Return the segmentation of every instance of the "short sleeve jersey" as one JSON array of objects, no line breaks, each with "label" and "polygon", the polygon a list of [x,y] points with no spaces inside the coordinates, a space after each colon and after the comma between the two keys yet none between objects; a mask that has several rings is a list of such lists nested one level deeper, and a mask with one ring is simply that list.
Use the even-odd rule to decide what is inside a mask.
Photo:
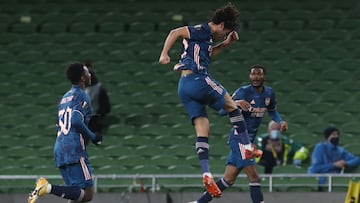
[{"label": "short sleeve jersey", "polygon": [[242,111],[244,117],[246,122],[248,133],[252,135],[256,135],[262,119],[266,111],[276,111],[276,103],[275,94],[270,86],[264,86],[264,90],[262,93],[258,93],[252,85],[246,85],[248,86],[243,86],[236,90],[232,96],[234,100],[244,100],[250,103],[251,107],[248,111]]}]

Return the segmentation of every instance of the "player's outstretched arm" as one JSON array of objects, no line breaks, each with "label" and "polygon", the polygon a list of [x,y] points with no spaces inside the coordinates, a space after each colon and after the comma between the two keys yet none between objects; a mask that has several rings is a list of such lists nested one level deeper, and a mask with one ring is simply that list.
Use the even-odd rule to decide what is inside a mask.
[{"label": "player's outstretched arm", "polygon": [[235,42],[239,39],[238,34],[236,31],[233,31],[229,33],[226,39],[222,42],[213,47],[211,54],[212,58],[213,57],[217,55],[223,51],[226,47]]},{"label": "player's outstretched arm", "polygon": [[167,37],[163,46],[163,48],[160,55],[159,62],[161,64],[166,64],[170,63],[170,58],[168,54],[169,51],[178,38],[190,38],[190,34],[188,29],[185,25],[184,27],[181,27],[171,30]]}]

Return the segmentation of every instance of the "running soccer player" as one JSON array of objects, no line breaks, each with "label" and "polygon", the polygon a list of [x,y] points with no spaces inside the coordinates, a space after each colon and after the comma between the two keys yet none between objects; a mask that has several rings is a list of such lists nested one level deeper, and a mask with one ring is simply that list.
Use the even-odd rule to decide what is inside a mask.
[{"label": "running soccer player", "polygon": [[[284,132],[288,129],[288,125],[286,121],[283,121],[280,115],[276,109],[276,101],[275,94],[271,87],[265,86],[264,85],[266,71],[264,67],[260,65],[254,65],[250,70],[250,74],[249,78],[251,84],[238,88],[232,96],[237,105],[241,107],[244,116],[251,141],[253,141],[257,133],[265,112],[268,111],[269,116],[275,121],[280,124],[280,131]],[[221,179],[217,181],[217,184],[222,191],[234,184],[239,173],[243,170],[247,175],[249,181],[250,195],[253,203],[263,203],[264,201],[260,186],[260,179],[255,167],[255,159],[247,160],[243,160],[241,157],[241,153],[238,144],[237,137],[234,133],[235,129],[232,127],[229,137],[230,152],[227,161],[224,175]],[[212,201],[212,195],[206,192],[196,201],[191,203],[206,203]],[[221,110],[219,114],[226,114],[225,110]]]},{"label": "running soccer player", "polygon": [[37,181],[35,189],[29,194],[28,203],[34,203],[40,197],[48,193],[70,200],[69,202],[87,202],[92,200],[94,193],[92,175],[92,169],[89,162],[86,147],[90,140],[96,145],[101,144],[102,136],[98,134],[94,134],[87,126],[91,118],[90,98],[84,91],[85,86],[91,84],[91,76],[87,67],[80,63],[72,63],[67,69],[66,74],[72,85],[71,89],[63,95],[58,106],[57,137],[54,148],[55,164],[60,170],[66,186],[52,185],[43,176]]},{"label": "running soccer player", "polygon": [[[178,94],[188,113],[191,121],[195,129],[197,138],[195,146],[203,175],[203,183],[207,191],[214,197],[221,197],[221,190],[216,184],[210,171],[209,162],[209,136],[210,126],[206,108],[208,106],[218,111],[223,108],[227,111],[234,130],[233,132],[242,151],[241,156],[242,159],[251,159],[260,154],[251,144],[246,128],[245,122],[240,110],[227,92],[225,88],[212,78],[209,74],[209,65],[211,57],[216,56],[231,44],[238,40],[238,35],[236,31],[238,25],[237,21],[239,13],[233,4],[229,3],[215,11],[210,19],[210,22],[193,26],[187,26],[181,27],[171,30],[166,39],[159,59],[159,64],[167,64],[171,61],[168,53],[171,48],[178,38],[182,38],[183,46],[181,57],[178,64],[174,65],[174,70],[182,73],[178,85]],[[212,45],[215,40],[222,41],[214,46]]]}]

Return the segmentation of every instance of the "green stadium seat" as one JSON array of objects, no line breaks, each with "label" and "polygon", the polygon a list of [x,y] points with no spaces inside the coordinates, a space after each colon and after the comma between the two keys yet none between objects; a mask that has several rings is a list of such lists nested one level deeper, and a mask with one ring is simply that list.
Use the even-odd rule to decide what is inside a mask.
[{"label": "green stadium seat", "polygon": [[275,22],[283,19],[284,17],[282,12],[274,10],[261,10],[253,14],[254,16],[254,20],[271,20]]},{"label": "green stadium seat", "polygon": [[360,39],[348,39],[350,40],[346,40],[338,41],[336,42],[337,46],[345,48],[349,50],[356,50],[360,45]]},{"label": "green stadium seat", "polygon": [[323,51],[326,47],[330,47],[333,46],[333,42],[329,40],[317,39],[319,40],[315,40],[309,41],[310,42],[306,43],[306,46],[310,48],[318,51]]},{"label": "green stadium seat", "polygon": [[[51,23],[55,23],[66,24],[71,22],[72,20],[72,14],[68,14],[55,12],[50,12],[43,15],[43,24]],[[61,28],[61,25],[60,26]]]},{"label": "green stadium seat", "polygon": [[41,25],[40,32],[50,34],[55,34],[65,32],[67,32],[67,23],[61,22],[49,22]]},{"label": "green stadium seat", "polygon": [[24,50],[28,50],[33,48],[33,46],[29,44],[26,44],[22,42],[15,42],[13,43],[8,45],[6,48],[7,51],[13,53],[11,54],[16,54]]},{"label": "green stadium seat", "polygon": [[128,13],[120,12],[107,12],[106,14],[101,16],[98,22],[101,24],[104,23],[124,23],[124,19],[125,21],[130,18]]},{"label": "green stadium seat", "polygon": [[290,31],[295,31],[302,30],[305,26],[305,22],[301,20],[286,20],[288,19],[279,21],[278,27],[277,28],[281,30]]},{"label": "green stadium seat", "polygon": [[314,18],[314,13],[308,10],[300,9],[294,9],[290,10],[285,14],[286,18],[286,19],[291,20],[296,20],[307,21]]},{"label": "green stadium seat", "polygon": [[155,23],[151,22],[133,22],[129,24],[131,25],[130,26],[129,31],[132,32],[138,33],[147,32],[153,32],[155,29]]},{"label": "green stadium seat", "polygon": [[335,9],[323,9],[317,12],[315,17],[316,19],[320,19],[336,21],[342,20],[345,16],[343,11]]},{"label": "green stadium seat", "polygon": [[43,53],[42,53],[39,51],[34,50],[30,49],[31,50],[26,50],[18,54],[17,58],[17,62],[24,63],[31,63],[36,61],[40,61],[44,60]]},{"label": "green stadium seat", "polygon": [[34,45],[38,45],[38,44],[46,42],[51,40],[51,36],[47,34],[43,33],[30,33],[32,34],[28,34],[24,36],[23,37],[23,42],[29,44]]},{"label": "green stadium seat", "polygon": [[125,28],[125,24],[120,22],[104,22],[100,24],[99,28],[99,32],[105,33],[107,34],[111,34],[121,32],[123,32]]},{"label": "green stadium seat", "polygon": [[289,70],[288,74],[287,74],[290,79],[291,77],[291,80],[303,82],[305,83],[309,81],[309,79],[317,77],[315,71],[307,69],[291,69],[293,70]]},{"label": "green stadium seat", "polygon": [[346,58],[349,54],[349,52],[345,49],[338,47],[332,47],[328,46],[328,48],[322,51],[324,52],[320,53],[321,57],[326,59],[336,61]]},{"label": "green stadium seat", "polygon": [[89,46],[89,49],[85,49],[78,54],[77,58],[81,61],[98,61],[103,59],[104,57],[104,52],[95,49],[91,49]]},{"label": "green stadium seat", "polygon": [[[334,93],[331,89],[327,91],[321,93],[321,99],[323,102],[327,102],[335,104],[338,104],[342,102],[346,101],[351,98],[351,93],[343,91],[336,91],[336,97]],[[335,83],[336,85],[336,82]]]},{"label": "green stadium seat", "polygon": [[96,13],[83,12],[79,12],[74,15],[73,14],[72,22],[78,22],[94,24],[94,23],[98,22],[101,17],[101,16]]},{"label": "green stadium seat", "polygon": [[306,42],[318,39],[320,33],[317,32],[312,30],[300,30],[302,31],[293,32],[291,38],[291,39],[303,42]]},{"label": "green stadium seat", "polygon": [[339,21],[336,26],[336,29],[352,31],[353,30],[360,27],[360,19],[344,19],[340,21]]},{"label": "green stadium seat", "polygon": [[329,31],[325,31],[322,33],[320,38],[322,39],[334,41],[340,41],[348,38],[349,34],[348,31],[342,30],[327,30]]},{"label": "green stadium seat", "polygon": [[274,22],[270,20],[254,20],[249,22],[249,28],[247,29],[254,31],[262,31],[272,29],[274,28]]},{"label": "green stadium seat", "polygon": [[24,34],[33,33],[37,31],[37,24],[31,23],[16,23],[12,25],[10,29],[11,31],[11,32],[20,34]]},{"label": "green stadium seat", "polygon": [[51,39],[52,42],[64,45],[65,44],[69,44],[74,42],[75,41],[80,41],[81,37],[77,34],[73,33],[68,33],[62,32],[64,33],[59,33],[54,35]]},{"label": "green stadium seat", "polygon": [[275,43],[280,41],[285,40],[289,37],[288,36],[287,32],[279,30],[267,30],[261,33],[261,41],[265,42],[267,41]]},{"label": "green stadium seat", "polygon": [[259,58],[261,58],[263,60],[268,60],[272,61],[279,60],[286,58],[288,54],[285,50],[281,49],[273,48],[269,48],[267,49],[261,50],[261,52],[259,54]]},{"label": "green stadium seat", "polygon": [[62,46],[61,45],[50,42],[43,42],[45,43],[41,43],[37,45],[36,46],[36,50],[45,54],[49,52],[54,50],[61,49],[64,47]]},{"label": "green stadium seat", "polygon": [[75,22],[70,25],[69,30],[71,33],[82,34],[95,32],[95,28],[94,24],[90,22],[91,23],[87,22]]},{"label": "green stadium seat", "polygon": [[0,45],[5,45],[10,44],[14,42],[19,42],[21,38],[19,34],[15,33],[11,33],[5,32],[7,33],[0,33]]},{"label": "green stadium seat", "polygon": [[239,34],[239,39],[240,43],[252,43],[259,39],[259,34],[257,32],[248,30],[240,30],[238,34]]},{"label": "green stadium seat", "polygon": [[[91,32],[81,35],[81,40],[79,40],[79,41],[90,44],[94,44],[93,45],[107,41],[113,41],[111,42],[116,43],[115,38],[114,38],[110,35],[104,33]],[[73,41],[75,41],[74,39]]]},{"label": "green stadium seat", "polygon": [[15,58],[14,54],[8,51],[0,51],[0,63],[5,63],[9,61],[13,61]]},{"label": "green stadium seat", "polygon": [[287,39],[279,41],[274,45],[278,48],[284,49],[284,50],[288,51],[292,51],[305,46],[305,44],[299,41],[290,39]]},{"label": "green stadium seat", "polygon": [[314,20],[311,20],[307,26],[306,25],[306,29],[314,30],[318,31],[331,30],[334,28],[335,22],[335,21],[327,19],[318,19]]},{"label": "green stadium seat", "polygon": [[45,55],[44,55],[42,60],[44,60],[51,63],[64,63],[72,61],[75,61],[77,57],[72,53],[67,50],[63,50],[62,49],[58,50],[53,50],[47,53],[49,54]]},{"label": "green stadium seat", "polygon": [[[323,118],[324,121],[332,125],[339,126],[343,126],[343,124],[347,123],[347,122],[352,120],[353,118],[354,117],[350,114],[338,111],[333,111],[331,112],[327,112],[329,113],[322,114]],[[332,102],[335,104],[336,104],[340,101],[332,101],[334,100],[329,101],[328,97],[327,99],[324,99],[324,102]],[[322,95],[322,98],[325,98],[323,97],[328,95]]]},{"label": "green stadium seat", "polygon": [[303,61],[308,59],[317,57],[318,55],[318,54],[315,50],[308,48],[299,48],[301,49],[293,50],[294,51],[290,52],[289,57],[294,60]]}]

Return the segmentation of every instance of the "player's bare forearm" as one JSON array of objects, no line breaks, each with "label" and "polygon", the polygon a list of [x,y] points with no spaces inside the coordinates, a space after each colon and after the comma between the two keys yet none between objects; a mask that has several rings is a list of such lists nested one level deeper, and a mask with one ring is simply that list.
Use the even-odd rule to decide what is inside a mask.
[{"label": "player's bare forearm", "polygon": [[170,58],[168,54],[169,51],[178,38],[189,38],[189,34],[190,35],[188,30],[187,27],[182,27],[175,29],[171,30],[166,39],[160,56],[159,61],[160,64],[167,64],[170,62]]},{"label": "player's bare forearm", "polygon": [[217,55],[223,51],[226,47],[235,42],[239,39],[238,35],[236,31],[231,31],[233,32],[230,32],[226,39],[222,42],[218,44],[212,48],[211,57],[213,57]]}]

